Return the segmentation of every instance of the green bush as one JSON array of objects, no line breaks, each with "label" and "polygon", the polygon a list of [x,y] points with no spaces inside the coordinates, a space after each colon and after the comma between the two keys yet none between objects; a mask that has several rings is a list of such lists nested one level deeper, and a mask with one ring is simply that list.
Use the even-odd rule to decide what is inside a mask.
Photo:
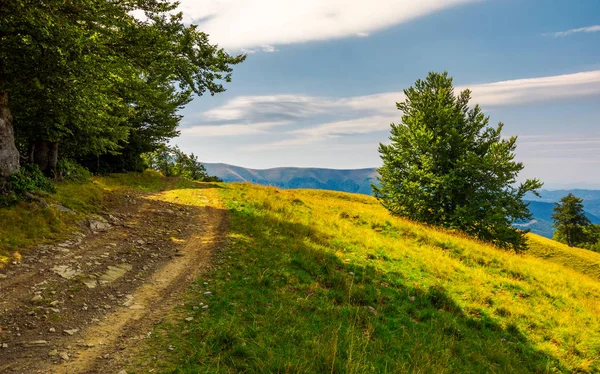
[{"label": "green bush", "polygon": [[11,190],[18,195],[22,195],[26,192],[39,190],[51,193],[56,191],[54,186],[50,180],[44,175],[37,165],[33,164],[26,164],[21,167],[19,171],[11,175],[10,181],[11,183]]},{"label": "green bush", "polygon": [[196,181],[211,182],[222,182],[218,177],[208,175],[204,166],[193,153],[189,155],[184,153],[176,146],[169,146],[163,143],[156,151],[144,154],[143,159],[151,169],[158,171],[168,177],[180,177]]},{"label": "green bush", "polygon": [[58,174],[60,178],[66,180],[81,183],[85,183],[90,179],[92,175],[86,168],[82,166],[78,163],[72,160],[68,159],[61,159],[58,164]]}]

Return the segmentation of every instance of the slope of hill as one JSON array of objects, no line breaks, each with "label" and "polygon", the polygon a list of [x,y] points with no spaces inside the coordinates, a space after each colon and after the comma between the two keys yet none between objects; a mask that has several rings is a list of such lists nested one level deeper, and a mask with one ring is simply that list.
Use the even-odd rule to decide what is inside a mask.
[{"label": "slope of hill", "polygon": [[[226,182],[248,182],[268,186],[274,186],[282,188],[306,188],[356,193],[372,195],[371,183],[375,183],[378,175],[375,168],[347,170],[312,168],[301,168],[285,167],[269,169],[252,169],[220,163],[205,163],[205,167],[210,175],[215,175]],[[534,233],[551,239],[554,232],[551,219],[553,203],[569,193],[573,193],[577,196],[583,198],[588,217],[594,223],[600,223],[600,191],[592,190],[560,190],[556,191],[540,190],[542,197],[538,198],[532,194],[526,195],[526,200],[530,202],[530,209],[533,215],[532,220],[515,226],[528,229]]]},{"label": "slope of hill", "polygon": [[573,248],[561,243],[533,234],[529,234],[529,249],[528,254],[556,263],[560,264],[578,271],[600,281],[600,253],[580,248]]},{"label": "slope of hill", "polygon": [[197,373],[218,368],[224,372],[494,372],[538,373],[543,372],[599,372],[600,342],[592,331],[600,331],[600,284],[596,267],[600,262],[600,254],[561,246],[533,235],[528,238],[534,247],[531,254],[518,255],[455,234],[391,217],[373,197],[325,191],[305,190],[283,190],[247,184],[227,184],[220,191],[230,215],[230,230],[226,249],[216,257],[217,267],[197,282],[186,297],[187,302],[172,319],[159,326],[136,363],[163,372]]},{"label": "slope of hill", "polygon": [[284,167],[268,169],[252,169],[220,163],[204,163],[209,175],[214,175],[226,182],[249,182],[269,186],[274,186],[282,188],[306,188],[330,190],[366,194],[371,194],[371,184],[376,181],[377,175],[376,168],[340,170],[336,169]]}]

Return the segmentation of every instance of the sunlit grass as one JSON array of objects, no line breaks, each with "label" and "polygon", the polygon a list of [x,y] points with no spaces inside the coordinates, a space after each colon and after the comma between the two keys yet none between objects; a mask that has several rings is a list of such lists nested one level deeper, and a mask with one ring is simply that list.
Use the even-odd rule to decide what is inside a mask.
[{"label": "sunlit grass", "polygon": [[[44,206],[34,202],[21,202],[13,206],[0,208],[0,265],[11,260],[17,260],[17,256],[23,251],[42,243],[59,239],[64,237],[77,226],[77,222],[87,214],[95,212],[101,209],[100,204],[104,192],[102,188],[95,183],[91,182],[86,184],[66,183],[57,183],[57,193],[42,199],[50,206]],[[74,214],[60,211],[58,204],[74,211]]]},{"label": "sunlit grass", "polygon": [[[141,359],[144,366],[153,366],[164,372],[468,372],[598,372],[600,351],[600,254],[565,246],[530,234],[531,251],[522,256],[455,234],[392,217],[375,199],[367,196],[312,190],[281,190],[245,184],[197,183],[143,172],[94,178],[89,184],[58,184],[58,193],[45,199],[51,204],[60,204],[77,212],[72,214],[29,202],[0,210],[0,262],[18,259],[21,250],[66,236],[86,214],[101,211],[107,192],[142,191],[144,197],[189,207],[228,208],[231,221],[226,252],[215,259],[220,267],[202,277],[191,288],[181,314],[195,317],[193,322],[178,321],[166,323],[155,332],[156,338]],[[209,304],[208,310],[200,308],[200,303]]]},{"label": "sunlit grass", "polygon": [[[301,190],[280,190],[244,184],[230,184],[220,191],[231,212],[230,244],[222,267],[197,282],[190,292],[184,312],[195,317],[194,323],[168,323],[158,329],[152,350],[160,350],[162,359],[151,364],[166,372],[443,372],[593,372],[599,370],[600,337],[592,331],[600,331],[600,283],[572,268],[538,258],[533,254],[518,255],[457,235],[392,217],[372,197],[323,191]],[[207,312],[196,306],[201,302],[211,304]],[[174,353],[165,355],[164,351],[170,344]],[[202,293],[208,289],[214,294],[209,298]]]},{"label": "sunlit grass", "polygon": [[533,234],[528,235],[530,248],[528,253],[537,257],[542,258],[548,261],[554,262],[576,270],[597,280],[600,280],[600,253],[580,248],[574,248],[558,242]]}]

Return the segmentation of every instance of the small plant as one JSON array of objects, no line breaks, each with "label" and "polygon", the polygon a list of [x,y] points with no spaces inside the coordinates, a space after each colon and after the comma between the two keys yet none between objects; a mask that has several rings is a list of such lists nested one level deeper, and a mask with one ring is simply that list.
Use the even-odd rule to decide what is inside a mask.
[{"label": "small plant", "polygon": [[68,159],[61,159],[58,163],[58,174],[59,178],[70,181],[80,183],[85,183],[90,179],[92,175],[87,169],[76,162],[72,160]]},{"label": "small plant", "polygon": [[26,164],[21,167],[19,171],[11,175],[10,181],[11,183],[11,191],[20,196],[21,196],[27,192],[40,190],[45,192],[54,193],[56,190],[52,182],[46,177],[44,175],[37,165],[33,164]]}]

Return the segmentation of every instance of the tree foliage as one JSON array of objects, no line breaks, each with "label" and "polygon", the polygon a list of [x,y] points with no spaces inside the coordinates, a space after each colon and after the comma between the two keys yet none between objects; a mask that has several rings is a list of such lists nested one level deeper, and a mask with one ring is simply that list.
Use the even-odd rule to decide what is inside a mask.
[{"label": "tree foliage", "polygon": [[197,158],[193,153],[189,155],[184,153],[176,146],[161,145],[153,152],[145,154],[144,158],[150,168],[160,172],[165,176],[170,177],[174,176],[181,177],[193,180],[204,181],[221,181],[216,177],[208,175],[203,164],[199,162]]},{"label": "tree foliage", "polygon": [[494,128],[489,125],[489,117],[485,116],[478,105],[469,108],[471,93],[467,89],[455,95],[452,80],[446,73],[430,73],[425,80],[417,80],[414,86],[404,90],[406,100],[397,104],[397,108],[402,112],[401,123],[391,125],[390,145],[380,144],[379,151],[384,165],[378,169],[380,186],[373,186],[375,195],[392,214],[418,221],[451,229],[457,229],[499,246],[519,250],[525,248],[524,232],[511,227],[514,222],[531,218],[531,214],[522,199],[527,192],[540,188],[542,184],[538,179],[530,179],[516,186],[517,175],[524,167],[522,163],[514,161],[517,137],[503,138],[501,134],[503,123]]},{"label": "tree foliage", "polygon": [[158,145],[175,136],[180,117],[177,113],[194,95],[213,94],[224,91],[223,83],[231,80],[232,66],[243,61],[245,56],[232,56],[210,43],[206,34],[198,30],[197,26],[184,24],[181,13],[175,12],[178,4],[165,0],[44,0],[5,0],[0,6],[0,91],[9,93],[18,147],[24,160],[38,164],[45,173],[56,173],[60,151],[62,156],[80,160],[110,156],[107,160],[121,163],[126,167],[139,162],[142,153],[154,150]]},{"label": "tree foliage", "polygon": [[563,242],[572,247],[588,242],[588,237],[585,228],[591,224],[585,213],[583,204],[583,200],[570,193],[564,197],[557,203],[555,203],[554,212],[552,218],[554,222],[553,226],[557,229],[555,233],[555,238],[559,241]]}]

